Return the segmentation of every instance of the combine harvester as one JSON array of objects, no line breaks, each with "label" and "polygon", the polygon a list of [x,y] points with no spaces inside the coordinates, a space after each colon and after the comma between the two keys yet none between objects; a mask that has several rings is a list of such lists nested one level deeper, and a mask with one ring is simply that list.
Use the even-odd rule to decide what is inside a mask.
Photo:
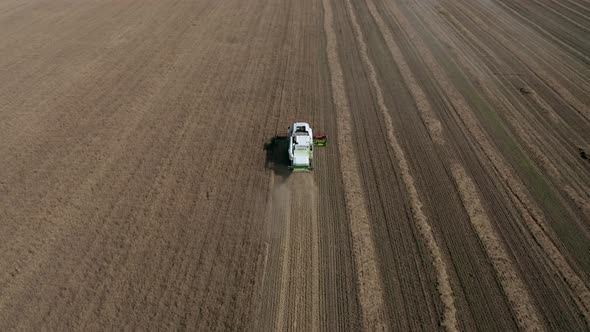
[{"label": "combine harvester", "polygon": [[284,142],[288,140],[288,148],[289,164],[288,168],[293,172],[308,172],[313,170],[313,146],[325,147],[327,142],[327,137],[324,135],[318,135],[314,136],[311,128],[308,123],[300,122],[296,122],[289,129],[289,133],[288,137],[284,136],[274,138],[277,140]]}]

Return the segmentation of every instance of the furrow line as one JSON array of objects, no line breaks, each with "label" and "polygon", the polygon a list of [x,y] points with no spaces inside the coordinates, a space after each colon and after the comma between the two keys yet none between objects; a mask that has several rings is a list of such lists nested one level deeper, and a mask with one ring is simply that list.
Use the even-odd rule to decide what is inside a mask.
[{"label": "furrow line", "polygon": [[[548,146],[548,139],[535,133],[542,132],[537,130],[518,112],[509,112],[512,104],[497,90],[492,91],[487,85],[483,84],[481,86],[483,92],[490,98],[500,103],[507,111],[505,113],[510,123],[518,136],[532,152],[532,155],[545,172],[547,172],[554,181],[558,188],[568,196],[582,213],[590,218],[590,201],[584,198],[585,192],[581,187],[583,182],[578,179],[573,177],[577,174],[574,170],[570,170],[570,181],[568,182],[565,175],[561,175],[568,172],[562,168],[568,168],[566,163],[561,163],[562,171],[558,170],[556,163],[553,162],[554,158],[550,159],[540,146],[535,142],[545,142],[545,146]],[[474,76],[478,78],[479,74],[472,72],[472,67],[466,70]],[[554,150],[559,152],[559,149]]]},{"label": "furrow line", "polygon": [[[551,29],[551,25],[547,25],[548,22],[552,22],[553,20],[544,16],[536,11],[531,9],[530,7],[526,8],[522,6],[522,3],[498,1],[498,3],[505,8],[506,12],[512,12],[512,16],[520,21],[524,25],[528,26],[534,31],[539,33],[546,40],[558,45],[560,45],[574,54],[586,64],[587,64],[590,59],[586,53],[577,47],[578,45],[569,38],[564,38],[564,35],[558,36],[555,30]],[[546,23],[543,27],[539,22],[543,20],[545,18]],[[565,24],[561,20],[560,25]],[[570,33],[573,32],[570,28]]]},{"label": "furrow line", "polygon": [[436,144],[441,145],[445,144],[442,125],[435,115],[423,89],[421,88],[411,70],[409,65],[402,55],[401,51],[395,42],[384,21],[372,1],[367,0],[366,3],[373,18],[379,28],[389,50],[403,78],[404,82],[407,86],[409,91],[412,95],[420,114],[429,132],[432,139]]},{"label": "furrow line", "polygon": [[452,163],[451,168],[453,177],[458,186],[459,191],[463,204],[476,231],[481,240],[499,278],[505,293],[514,311],[518,323],[521,328],[526,331],[540,331],[544,329],[538,316],[537,310],[534,305],[527,288],[519,276],[508,253],[506,248],[498,236],[481,202],[479,194],[473,181],[462,166],[458,163]]},{"label": "furrow line", "polygon": [[[545,171],[549,173],[561,189],[564,192],[572,199],[577,206],[586,216],[590,216],[590,202],[583,198],[584,190],[579,193],[572,185],[568,184],[555,165],[547,156],[535,142],[542,141],[542,138],[537,133],[542,131],[533,129],[533,121],[527,120],[521,112],[516,112],[510,105],[516,106],[507,99],[497,88],[484,83],[488,77],[495,81],[499,81],[492,73],[474,64],[472,60],[466,55],[464,55],[464,63],[469,65],[463,67],[466,71],[476,82],[480,82],[479,86],[486,96],[504,106],[506,110],[505,114],[518,135],[532,152],[534,156]],[[460,32],[478,46],[489,54],[494,54],[488,47],[484,45],[464,26],[452,15],[447,15],[447,17]],[[558,117],[554,110],[537,94],[533,94],[532,98],[544,108],[550,115],[551,120],[557,120]],[[572,183],[574,184],[583,182],[578,179],[573,179]],[[517,109],[526,109],[520,102]],[[450,47],[458,51],[456,45],[451,44]],[[579,142],[582,142],[581,138],[577,138]],[[560,149],[565,149],[565,147],[560,147]],[[547,145],[546,138],[545,145]]]},{"label": "furrow line", "polygon": [[[383,93],[378,81],[375,69],[368,55],[367,50],[362,31],[358,23],[350,0],[346,0],[346,4],[351,18],[351,22],[359,45],[362,59],[369,72],[370,81],[376,93],[379,109],[385,121],[389,143],[393,149],[400,168],[403,182],[410,197],[411,209],[419,231],[432,257],[433,264],[436,272],[437,283],[440,299],[444,307],[443,320],[442,325],[449,331],[458,331],[455,305],[453,292],[450,283],[446,264],[441,250],[426,216],[422,210],[422,203],[419,195],[407,161],[403,149],[397,140],[392,120],[384,100]],[[428,117],[429,121],[427,126],[437,133],[434,137],[442,143],[441,130],[440,122],[430,117]],[[426,112],[421,112],[428,116],[429,114]]]},{"label": "furrow line", "polygon": [[[470,31],[466,25],[462,24],[458,18],[450,14],[445,16],[458,31],[457,31],[460,35],[468,37],[472,43],[478,47],[490,57],[493,57],[498,64],[502,66],[509,66],[498,53],[493,50],[479,39]],[[568,136],[574,136],[574,138],[569,138],[578,144],[583,144],[584,140],[576,134],[574,130],[569,123],[562,119],[561,115],[556,112],[553,107],[546,102],[543,97],[540,96],[536,93],[532,93],[529,97],[541,107],[546,112],[550,119],[554,124],[566,127],[568,132]],[[482,72],[481,66],[474,65],[465,67],[470,73],[476,69]],[[488,69],[490,78],[494,78],[496,76],[492,69]],[[482,81],[485,81],[483,74],[473,75]],[[507,49],[510,53],[510,55],[514,56],[513,52]],[[496,82],[500,79],[496,78]]]},{"label": "furrow line", "polygon": [[352,117],[345,90],[342,67],[338,58],[336,34],[334,28],[334,21],[332,9],[329,0],[322,0],[324,12],[324,28],[327,42],[326,49],[331,81],[332,96],[337,118],[337,139],[342,177],[345,193],[346,209],[350,219],[353,248],[353,254],[356,266],[359,289],[359,299],[362,316],[362,327],[368,331],[385,330],[384,313],[384,305],[382,283],[376,263],[377,261],[365,198],[363,194],[361,180],[359,176],[359,167],[353,147],[353,142],[347,134],[352,132]]},{"label": "furrow line", "polygon": [[[526,225],[530,232],[541,247],[547,254],[558,272],[564,278],[571,289],[572,296],[583,314],[588,325],[590,325],[590,292],[583,282],[553,242],[546,228],[547,223],[541,211],[530,197],[521,181],[496,149],[488,136],[481,127],[473,112],[464,98],[450,81],[431,53],[412,29],[410,25],[402,15],[397,15],[394,9],[393,14],[402,25],[406,27],[406,31],[413,40],[420,55],[433,76],[448,95],[457,115],[470,134],[479,145],[481,150],[489,160],[502,179],[510,194],[511,199],[522,215]],[[388,4],[395,6],[392,2]]]},{"label": "furrow line", "polygon": [[548,11],[563,19],[564,20],[569,22],[577,27],[581,30],[585,30],[588,34],[590,31],[585,25],[579,23],[563,13],[540,1],[536,0],[535,2],[539,5],[540,8],[544,8]]},{"label": "furrow line", "polygon": [[[564,13],[567,12],[574,16],[575,16],[579,19],[584,19],[582,20],[590,21],[590,17],[584,13],[584,11],[579,8],[575,9],[570,6],[568,6],[567,1],[557,1],[553,0],[550,2],[554,4],[559,7],[560,7],[560,10],[564,10]],[[572,19],[569,15],[570,19]]]},{"label": "furrow line", "polygon": [[558,3],[563,7],[567,8],[570,12],[574,12],[581,16],[585,19],[589,19],[590,17],[585,13],[589,11],[590,11],[590,8],[585,6],[582,4],[574,1],[566,0],[552,0],[553,2]]},{"label": "furrow line", "polygon": [[[486,251],[499,278],[506,295],[516,314],[519,326],[525,330],[542,330],[542,326],[538,317],[537,311],[533,304],[527,289],[514,267],[514,263],[510,258],[504,246],[498,237],[497,233],[493,228],[492,224],[480,201],[479,195],[475,186],[461,165],[446,152],[445,157],[451,165],[451,171],[462,201],[478,236],[482,242]],[[424,97],[424,92],[417,83],[399,47],[394,40],[392,35],[372,1],[368,0],[367,4],[370,12],[382,34],[393,58],[400,69],[403,79],[415,98]],[[431,135],[438,144],[444,145],[445,139],[442,127],[433,128],[427,124],[433,119],[440,124],[428,100],[424,99],[416,103],[420,115],[428,117],[424,120]]]},{"label": "furrow line", "polygon": [[[556,80],[554,76],[561,77],[560,73],[555,73],[558,75],[552,75],[543,68],[539,62],[529,55],[532,54],[538,54],[538,51],[536,52],[529,47],[523,48],[523,44],[516,44],[502,34],[498,33],[493,33],[494,29],[490,27],[490,35],[497,40],[512,52],[521,62],[526,64],[530,69],[532,73],[545,84],[552,89],[566,102],[586,121],[590,121],[590,107],[582,102],[569,91],[569,90]],[[465,9],[469,14],[473,21],[481,26],[486,26],[486,24],[465,5]],[[547,62],[547,66],[551,68],[551,64]],[[540,61],[546,61],[541,58]],[[528,50],[530,54],[526,54]]]}]

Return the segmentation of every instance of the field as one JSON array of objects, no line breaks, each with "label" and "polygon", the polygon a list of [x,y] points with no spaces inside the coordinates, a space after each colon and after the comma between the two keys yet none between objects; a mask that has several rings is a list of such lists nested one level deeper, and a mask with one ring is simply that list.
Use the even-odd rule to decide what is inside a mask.
[{"label": "field", "polygon": [[[246,330],[259,331],[450,330],[590,330],[590,2],[586,0],[314,0],[0,0],[0,330]],[[309,122],[316,133],[328,135],[328,146],[315,149],[315,171],[291,174],[286,168],[285,152],[268,144],[296,121]]]}]

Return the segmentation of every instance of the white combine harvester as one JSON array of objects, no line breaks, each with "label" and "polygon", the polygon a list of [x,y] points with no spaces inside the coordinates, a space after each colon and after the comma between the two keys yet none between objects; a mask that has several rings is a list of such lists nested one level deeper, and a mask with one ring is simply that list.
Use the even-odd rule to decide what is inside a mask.
[{"label": "white combine harvester", "polygon": [[296,122],[289,129],[289,147],[288,152],[290,163],[289,169],[295,172],[309,171],[313,170],[313,146],[325,147],[328,138],[324,135],[314,136],[311,128],[308,123],[300,122]]},{"label": "white combine harvester", "polygon": [[284,175],[283,170],[294,172],[307,172],[313,170],[313,152],[314,146],[322,147],[326,146],[327,138],[325,135],[313,135],[313,131],[308,123],[300,122],[296,122],[289,129],[288,136],[275,136],[270,143],[265,145],[265,149],[267,152],[267,166],[270,162],[276,171]]}]

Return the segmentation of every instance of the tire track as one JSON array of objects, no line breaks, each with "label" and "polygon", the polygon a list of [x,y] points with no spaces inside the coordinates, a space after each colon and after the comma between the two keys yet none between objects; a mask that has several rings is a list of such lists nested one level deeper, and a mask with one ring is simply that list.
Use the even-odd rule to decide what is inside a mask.
[{"label": "tire track", "polygon": [[262,305],[258,312],[264,314],[263,320],[259,320],[256,330],[296,330],[317,331],[320,327],[319,305],[320,301],[319,246],[318,229],[317,188],[313,180],[312,174],[298,174],[291,177],[284,182],[274,177],[268,206],[268,239],[270,246],[269,263],[264,276]]},{"label": "tire track", "polygon": [[[369,58],[367,53],[367,49],[361,29],[357,21],[355,13],[349,0],[345,2],[351,19],[351,24],[355,32],[363,61],[368,71],[371,84],[376,93],[379,110],[386,124],[388,141],[395,153],[401,172],[403,182],[409,195],[412,208],[413,215],[421,235],[432,257],[432,262],[436,272],[439,295],[445,309],[444,310],[442,325],[449,331],[458,331],[453,292],[450,283],[446,265],[443,256],[427,218],[422,210],[422,203],[414,183],[405,154],[395,135],[395,130],[388,110],[385,104],[382,91],[378,81],[374,67]],[[425,114],[427,127],[434,133],[433,138],[440,144],[444,141],[441,136],[441,124],[426,111],[420,113]]]},{"label": "tire track", "polygon": [[382,283],[376,263],[375,247],[373,242],[365,199],[362,193],[362,187],[360,178],[358,174],[359,168],[353,148],[353,143],[348,134],[352,132],[352,125],[351,114],[345,90],[341,65],[338,58],[336,34],[334,30],[334,20],[330,0],[322,0],[324,15],[324,28],[327,42],[326,49],[331,78],[332,96],[336,111],[338,136],[337,140],[342,175],[345,191],[346,206],[351,225],[351,234],[353,242],[353,250],[359,288],[359,298],[364,329],[370,331],[385,330],[383,294]]},{"label": "tire track", "polygon": [[319,268],[318,253],[319,255],[317,220],[317,188],[313,179],[313,174],[295,174],[286,181],[291,194],[290,211],[291,243],[287,259],[290,261],[289,266],[288,304],[285,308],[288,319],[286,320],[287,326],[277,325],[278,330],[294,330],[317,331],[319,327]]},{"label": "tire track", "polygon": [[280,223],[280,227],[284,229],[282,234],[276,234],[273,230],[273,233],[281,237],[280,247],[280,279],[278,292],[279,296],[277,307],[276,322],[273,329],[280,330],[284,329],[284,323],[285,309],[287,306],[287,294],[290,268],[289,251],[291,238],[290,233],[291,224],[290,211],[290,189],[284,184],[280,184],[273,191],[273,199],[272,203],[273,217],[271,221],[271,228],[277,227],[276,222]]}]

